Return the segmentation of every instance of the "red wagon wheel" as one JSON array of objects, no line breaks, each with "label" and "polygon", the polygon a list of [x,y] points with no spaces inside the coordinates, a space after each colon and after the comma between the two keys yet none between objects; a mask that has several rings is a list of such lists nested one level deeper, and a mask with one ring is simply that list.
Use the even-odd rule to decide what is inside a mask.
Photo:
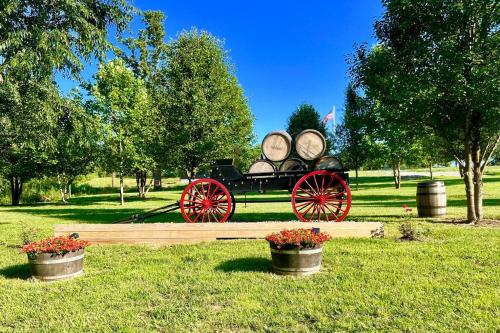
[{"label": "red wagon wheel", "polygon": [[229,192],[223,184],[215,180],[207,178],[208,179],[199,179],[193,182],[186,187],[181,196],[180,205],[181,212],[186,222],[192,223],[197,222],[225,222],[231,214],[232,208],[232,200]]},{"label": "red wagon wheel", "polygon": [[317,170],[309,173],[300,178],[293,189],[292,194],[292,204],[294,212],[301,221],[306,222],[317,220],[335,221],[340,222],[346,217],[349,211],[351,203],[351,195],[349,187],[345,181],[337,174],[324,170]]}]

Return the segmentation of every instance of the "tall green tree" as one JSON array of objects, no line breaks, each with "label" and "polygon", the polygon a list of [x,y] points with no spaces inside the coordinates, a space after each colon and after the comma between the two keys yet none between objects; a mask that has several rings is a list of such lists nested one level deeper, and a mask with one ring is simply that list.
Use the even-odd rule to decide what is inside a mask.
[{"label": "tall green tree", "polygon": [[131,16],[131,8],[125,1],[119,0],[89,1],[59,0],[50,2],[29,0],[0,1],[0,93],[1,97],[0,102],[0,166],[11,182],[12,204],[18,205],[24,182],[47,170],[47,165],[52,165],[55,142],[53,135],[57,117],[57,105],[60,100],[59,92],[54,82],[54,75],[56,71],[78,78],[83,62],[94,57],[101,58],[110,46],[106,38],[107,29],[114,24],[119,32],[125,28]]},{"label": "tall green tree", "polygon": [[251,147],[253,135],[253,116],[250,111],[242,89],[237,80],[221,41],[208,33],[193,30],[183,33],[169,45],[167,53],[167,65],[164,69],[166,81],[166,91],[159,107],[162,116],[164,127],[163,137],[164,155],[172,166],[187,172],[189,179],[193,178],[199,169],[207,167],[212,159],[234,157]]},{"label": "tall green tree", "polygon": [[28,180],[47,172],[54,163],[52,158],[55,147],[53,134],[56,127],[56,111],[53,104],[59,100],[59,94],[52,80],[27,79],[22,81],[11,81],[0,84],[0,174],[4,175],[10,182],[12,205],[18,205],[23,191],[23,184]]},{"label": "tall green tree", "polygon": [[457,162],[463,173],[467,203],[467,219],[471,222],[482,220],[482,175],[500,141],[500,78],[498,74],[500,70],[500,10],[498,1],[484,0],[430,1],[384,0],[385,14],[374,26],[382,51],[387,55],[385,65],[374,67],[364,66],[365,77],[377,76],[385,79],[388,87],[395,87],[399,92],[399,99],[385,98],[380,85],[375,85],[366,80],[365,85],[372,91],[376,91],[380,102],[395,111],[394,117],[402,119],[412,128],[418,128],[421,133],[434,133]]},{"label": "tall green tree", "polygon": [[352,84],[349,84],[346,90],[345,105],[344,109],[345,113],[342,123],[336,129],[335,139],[336,149],[340,154],[341,160],[347,167],[355,169],[356,191],[359,187],[359,182],[358,171],[368,157],[370,149],[370,144],[367,131],[367,125],[365,121],[365,110],[362,99],[357,93]]},{"label": "tall green tree", "polygon": [[[143,114],[151,118],[141,122],[141,127],[149,132],[149,136],[144,136],[143,148],[151,158],[152,164],[150,165],[143,164],[135,171],[139,195],[144,198],[148,190],[146,189],[147,175],[148,171],[152,171],[157,187],[161,182],[161,169],[163,160],[160,142],[162,138],[161,123],[159,116],[159,101],[165,97],[165,77],[163,69],[166,65],[166,51],[168,46],[165,40],[165,32],[164,28],[165,16],[161,11],[145,11],[142,16],[144,28],[140,29],[136,37],[131,37],[121,40],[125,47],[126,51],[119,48],[115,48],[115,52],[134,73],[137,77],[142,79],[147,90],[148,94],[150,111]],[[147,129],[144,128],[146,125],[154,127]]]},{"label": "tall green tree", "polygon": [[101,65],[96,76],[96,81],[91,91],[96,101],[95,106],[102,117],[108,131],[104,146],[104,160],[107,168],[118,171],[120,180],[120,203],[124,205],[124,175],[152,162],[145,148],[147,137],[152,134],[147,131],[149,126],[141,126],[141,120],[147,119],[148,105],[147,91],[142,80],[135,77],[133,71],[126,67],[121,59],[116,59],[105,64]]},{"label": "tall green tree", "polygon": [[365,46],[358,47],[356,56],[352,59],[351,68],[352,79],[356,86],[362,88],[365,95],[364,99],[366,108],[365,120],[368,132],[373,140],[378,143],[378,151],[392,168],[395,188],[399,189],[401,185],[401,164],[416,152],[418,135],[422,135],[407,120],[406,114],[412,110],[404,102],[408,97],[409,92],[399,85],[397,80],[398,70],[394,65],[394,54],[388,49],[380,45],[377,45],[368,51]]},{"label": "tall green tree", "polygon": [[299,105],[295,111],[291,114],[287,121],[287,131],[293,138],[297,136],[300,132],[306,129],[313,129],[318,131],[323,134],[326,140],[326,153],[330,152],[333,146],[332,136],[327,130],[326,124],[322,120],[319,114],[313,105],[305,103]]},{"label": "tall green tree", "polygon": [[65,204],[68,198],[69,188],[77,176],[86,174],[92,171],[95,167],[99,159],[101,150],[103,149],[102,143],[104,138],[102,124],[100,117],[92,113],[90,108],[85,108],[80,95],[74,95],[70,98],[65,98],[61,101],[57,115],[56,126],[54,133],[55,143],[55,150],[53,158],[54,164],[50,171],[57,176],[61,195],[61,199]]}]

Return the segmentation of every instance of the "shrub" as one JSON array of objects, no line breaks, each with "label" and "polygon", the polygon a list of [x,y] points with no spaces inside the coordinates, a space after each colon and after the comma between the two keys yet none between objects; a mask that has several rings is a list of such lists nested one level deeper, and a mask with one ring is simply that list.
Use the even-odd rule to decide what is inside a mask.
[{"label": "shrub", "polygon": [[414,221],[408,220],[402,221],[398,228],[401,235],[400,239],[405,240],[413,241],[418,240],[422,240],[423,238],[427,233],[426,231],[421,229]]},{"label": "shrub", "polygon": [[20,235],[19,235],[21,242],[23,246],[28,244],[34,241],[39,238],[40,238],[40,229],[26,224],[22,224],[21,229]]}]

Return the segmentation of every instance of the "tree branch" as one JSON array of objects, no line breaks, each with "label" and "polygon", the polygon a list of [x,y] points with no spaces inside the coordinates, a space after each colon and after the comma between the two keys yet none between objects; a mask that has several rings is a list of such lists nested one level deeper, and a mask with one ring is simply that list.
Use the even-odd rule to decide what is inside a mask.
[{"label": "tree branch", "polygon": [[[482,174],[485,167],[489,162],[491,157],[496,150],[497,147],[500,142],[500,134],[497,134],[496,139],[490,141],[486,147],[480,160],[485,162],[483,164],[480,168]],[[490,143],[494,143],[491,146],[490,148]]]}]

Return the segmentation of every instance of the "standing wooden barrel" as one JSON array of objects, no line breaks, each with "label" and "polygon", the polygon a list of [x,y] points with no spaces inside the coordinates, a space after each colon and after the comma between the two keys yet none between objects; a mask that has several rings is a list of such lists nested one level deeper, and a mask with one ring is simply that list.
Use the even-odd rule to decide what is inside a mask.
[{"label": "standing wooden barrel", "polygon": [[37,254],[32,256],[28,254],[28,258],[33,278],[44,281],[54,281],[68,279],[79,275],[83,273],[83,268],[84,248],[77,251],[66,253],[65,255],[61,255],[46,253]]},{"label": "standing wooden barrel", "polygon": [[292,138],[287,132],[283,131],[274,131],[267,134],[263,140],[261,146],[262,152],[265,158],[271,161],[276,162],[285,160],[290,154],[292,149]]},{"label": "standing wooden barrel", "polygon": [[446,213],[447,200],[444,182],[440,181],[430,181],[418,183],[417,188],[416,198],[417,204],[417,208],[419,217],[436,217],[445,215]]},{"label": "standing wooden barrel", "polygon": [[307,129],[298,134],[295,140],[295,145],[297,154],[305,160],[314,160],[318,159],[323,156],[326,149],[326,141],[323,135],[319,132],[311,129]]},{"label": "standing wooden barrel", "polygon": [[302,171],[307,169],[307,167],[305,163],[301,160],[296,158],[289,158],[280,164],[279,169],[279,171]]},{"label": "standing wooden barrel", "polygon": [[274,164],[267,160],[256,160],[250,167],[248,172],[249,174],[266,173],[271,173],[276,171],[276,166],[275,168]]},{"label": "standing wooden barrel", "polygon": [[313,274],[319,272],[321,266],[322,252],[322,245],[312,249],[305,249],[299,250],[298,248],[286,250],[276,249],[271,244],[271,253],[273,270],[276,274],[285,275],[303,276]]},{"label": "standing wooden barrel", "polygon": [[339,169],[343,169],[343,166],[338,159],[332,156],[323,156],[316,162],[315,167],[316,170]]}]

